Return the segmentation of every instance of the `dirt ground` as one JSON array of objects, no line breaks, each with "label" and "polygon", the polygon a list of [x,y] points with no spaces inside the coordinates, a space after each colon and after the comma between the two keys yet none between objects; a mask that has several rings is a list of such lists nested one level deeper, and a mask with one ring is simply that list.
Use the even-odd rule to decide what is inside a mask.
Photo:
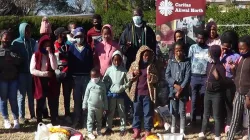
[{"label": "dirt ground", "polygon": [[[36,129],[37,129],[35,124],[32,124],[22,125],[20,129],[19,130],[15,130],[9,129],[11,130],[5,130],[3,126],[3,119],[1,115],[0,116],[0,140],[34,140],[35,133]],[[119,134],[119,126],[117,126],[113,129],[115,132],[113,135],[109,136],[105,136],[97,137],[97,140],[131,140],[132,134],[131,126],[128,127],[128,132],[124,137],[120,137]],[[193,140],[197,139],[198,134],[200,129],[199,127],[195,128],[187,128],[186,131],[187,131],[186,134],[185,139],[189,140]],[[60,97],[59,114],[59,115],[63,115],[64,113],[63,103],[63,99],[61,95]],[[157,129],[152,131],[155,133],[167,133],[163,131],[163,129]],[[207,139],[211,139],[212,140],[214,137],[215,136],[211,133],[208,133]],[[26,102],[26,118],[29,118],[28,114],[29,114],[27,105],[27,99]],[[85,136],[87,134],[86,129],[82,129],[78,131],[82,132]],[[71,101],[71,111],[73,111],[73,101]],[[10,119],[12,122],[12,117],[10,109],[9,108]],[[222,134],[223,138],[221,139],[226,139],[225,134]],[[237,139],[241,138],[240,135]],[[45,122],[48,122],[48,120],[46,121],[45,119]],[[105,129],[101,130],[104,131],[104,130]]]}]

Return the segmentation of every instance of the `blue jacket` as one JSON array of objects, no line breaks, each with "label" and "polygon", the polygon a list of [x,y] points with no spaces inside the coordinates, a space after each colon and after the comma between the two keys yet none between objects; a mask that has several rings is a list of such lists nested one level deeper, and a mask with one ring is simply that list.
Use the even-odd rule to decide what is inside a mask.
[{"label": "blue jacket", "polygon": [[35,46],[36,44],[35,40],[31,38],[27,39],[25,39],[25,30],[28,25],[28,23],[21,23],[19,27],[19,32],[20,36],[12,42],[12,49],[19,53],[20,57],[23,58],[23,63],[20,68],[20,73],[30,73],[30,63],[32,55],[35,51],[36,50]]},{"label": "blue jacket", "polygon": [[174,84],[176,84],[180,85],[183,89],[183,90],[180,96],[182,99],[182,97],[187,98],[188,96],[189,91],[188,89],[191,77],[191,65],[189,60],[187,59],[184,60],[179,62],[178,63],[176,59],[170,59],[167,67],[165,76],[170,88],[170,93],[169,97],[176,97],[174,96],[176,92],[174,88]]}]

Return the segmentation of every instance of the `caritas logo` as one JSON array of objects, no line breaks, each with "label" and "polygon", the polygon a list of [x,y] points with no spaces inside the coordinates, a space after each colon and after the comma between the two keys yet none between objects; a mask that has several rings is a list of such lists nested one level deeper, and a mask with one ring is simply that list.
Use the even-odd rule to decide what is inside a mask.
[{"label": "caritas logo", "polygon": [[156,24],[159,25],[163,24],[164,23],[169,22],[173,20],[181,18],[190,16],[194,16],[203,15],[205,12],[206,4],[206,0],[199,0],[199,2],[198,2],[195,0],[157,0],[156,3],[157,8],[156,13]]}]

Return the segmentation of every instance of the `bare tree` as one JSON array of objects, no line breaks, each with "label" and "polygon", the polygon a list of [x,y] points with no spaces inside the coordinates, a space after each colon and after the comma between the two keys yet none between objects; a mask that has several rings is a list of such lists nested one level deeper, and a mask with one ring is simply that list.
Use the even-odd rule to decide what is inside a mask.
[{"label": "bare tree", "polygon": [[36,7],[36,3],[39,1],[36,0],[12,0],[14,4],[22,10],[24,15],[29,15],[29,13],[33,11]]}]

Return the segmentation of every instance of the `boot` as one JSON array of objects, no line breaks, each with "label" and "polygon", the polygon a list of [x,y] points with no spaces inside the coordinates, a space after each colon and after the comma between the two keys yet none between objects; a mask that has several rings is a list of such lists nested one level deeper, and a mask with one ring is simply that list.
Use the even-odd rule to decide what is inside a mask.
[{"label": "boot", "polygon": [[136,139],[140,137],[140,130],[136,128],[133,129],[134,133],[132,137],[134,138],[132,139]]}]

